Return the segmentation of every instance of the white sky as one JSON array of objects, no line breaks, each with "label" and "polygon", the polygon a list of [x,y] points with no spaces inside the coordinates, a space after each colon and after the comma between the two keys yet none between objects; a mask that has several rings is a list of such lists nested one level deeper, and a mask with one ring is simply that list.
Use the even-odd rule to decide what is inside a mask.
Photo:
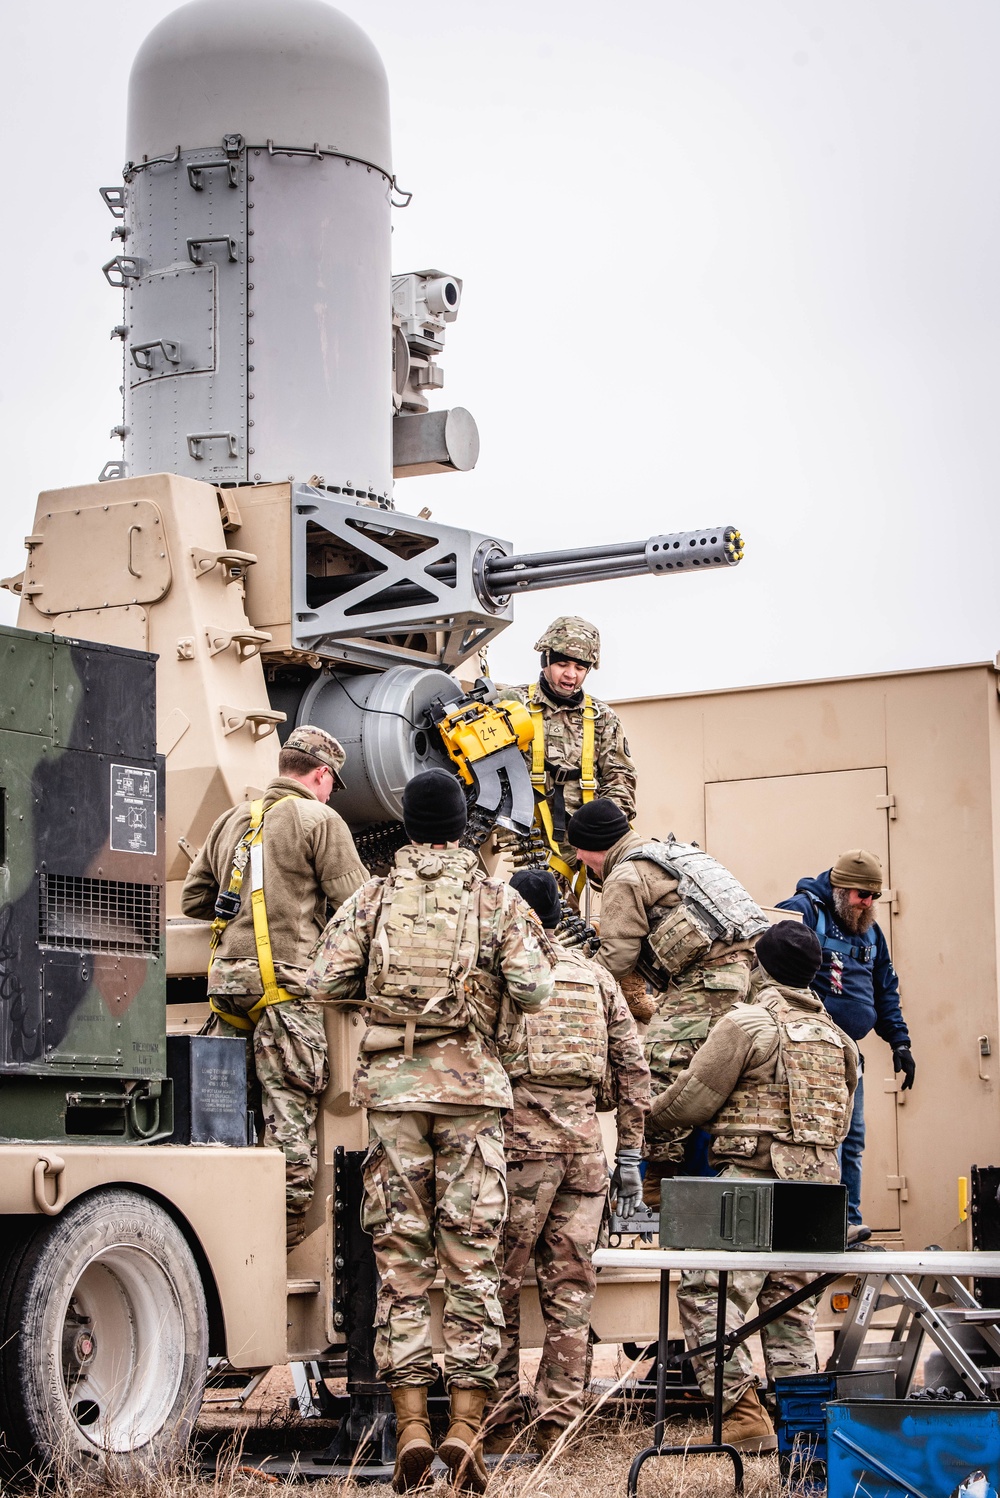
[{"label": "white sky", "polygon": [[[482,453],[476,473],[400,482],[397,506],[503,536],[525,551],[733,521],[748,539],[747,561],[727,574],[604,584],[522,599],[515,623],[490,652],[498,680],[532,675],[534,636],[555,612],[583,612],[602,627],[606,661],[593,686],[603,696],[637,695],[990,658],[1000,644],[992,537],[997,508],[998,190],[1000,6],[993,0],[510,0],[490,6],[465,0],[341,0],[378,46],[390,75],[396,175],[414,203],[395,217],[394,270],[435,265],[465,278],[465,297],[444,358],[447,403],[468,406],[481,426]],[[0,100],[9,179],[3,254],[0,415],[5,471],[0,576],[20,571],[38,489],[91,481],[120,447],[107,434],[119,417],[120,345],[108,340],[121,305],[100,274],[113,226],[96,188],[121,181],[126,80],[135,49],[172,0],[46,0],[5,10]],[[0,622],[15,621],[15,600],[0,592]]]}]

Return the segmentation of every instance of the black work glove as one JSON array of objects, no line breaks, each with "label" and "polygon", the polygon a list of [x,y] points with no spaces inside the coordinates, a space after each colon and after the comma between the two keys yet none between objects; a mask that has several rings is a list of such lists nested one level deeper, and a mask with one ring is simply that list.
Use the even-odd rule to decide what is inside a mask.
[{"label": "black work glove", "polygon": [[904,1045],[893,1048],[892,1054],[893,1058],[894,1073],[902,1072],[904,1077],[899,1090],[904,1091],[912,1088],[915,1075],[915,1063],[909,1047]]}]

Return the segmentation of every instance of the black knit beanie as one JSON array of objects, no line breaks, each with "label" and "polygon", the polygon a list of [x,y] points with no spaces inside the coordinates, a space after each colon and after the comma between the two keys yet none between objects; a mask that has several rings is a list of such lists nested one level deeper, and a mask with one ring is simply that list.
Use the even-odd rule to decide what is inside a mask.
[{"label": "black knit beanie", "polygon": [[567,840],[572,847],[586,851],[605,851],[618,842],[629,830],[628,820],[616,803],[609,799],[596,799],[584,805],[570,817],[567,829]]},{"label": "black knit beanie", "polygon": [[819,940],[810,928],[798,922],[783,920],[765,930],[757,941],[755,949],[758,960],[768,974],[780,984],[796,988],[807,988],[818,972],[822,962],[822,950]]},{"label": "black knit beanie", "polygon": [[420,843],[444,843],[458,840],[467,826],[467,801],[456,776],[443,769],[433,769],[418,774],[409,780],[403,791],[402,804],[404,826],[410,841]]},{"label": "black knit beanie", "polygon": [[511,875],[510,884],[538,916],[545,930],[553,930],[562,920],[562,911],[557,881],[551,872],[541,869],[521,869]]}]

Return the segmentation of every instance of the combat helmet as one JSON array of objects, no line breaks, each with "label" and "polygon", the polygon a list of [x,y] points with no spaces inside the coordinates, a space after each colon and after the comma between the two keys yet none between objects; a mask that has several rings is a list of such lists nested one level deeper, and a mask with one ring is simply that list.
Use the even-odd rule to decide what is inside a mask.
[{"label": "combat helmet", "polygon": [[600,665],[600,637],[598,629],[590,622],[578,616],[559,616],[547,627],[534,646],[536,652],[552,651],[578,660],[595,669]]}]

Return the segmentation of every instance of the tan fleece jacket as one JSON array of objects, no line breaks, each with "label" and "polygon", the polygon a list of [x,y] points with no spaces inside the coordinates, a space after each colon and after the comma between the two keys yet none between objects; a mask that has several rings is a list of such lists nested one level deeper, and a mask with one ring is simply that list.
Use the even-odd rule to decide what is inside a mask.
[{"label": "tan fleece jacket", "polygon": [[[605,858],[601,886],[600,928],[601,944],[598,958],[613,975],[620,979],[635,968],[643,941],[667,911],[679,903],[678,882],[650,859],[622,861],[628,853],[649,841],[647,837],[631,830],[610,849]],[[701,961],[731,960],[736,953],[752,951],[752,943],[738,943],[731,946],[717,941]]]},{"label": "tan fleece jacket", "polygon": [[[303,784],[293,778],[279,777],[269,782],[264,794],[264,892],[270,938],[280,982],[308,966],[309,954],[326,925],[328,905],[334,911],[369,878],[347,825],[336,811],[320,802]],[[223,814],[214,824],[185,881],[181,901],[184,915],[212,920],[217,890],[228,888],[235,849],[250,825],[250,804],[244,803]],[[225,964],[251,962],[246,992],[261,993],[250,899],[250,866],[245,872],[241,908],[226,928],[215,956]],[[226,984],[232,992],[239,985],[238,970],[234,982]]]},{"label": "tan fleece jacket", "polygon": [[[774,1016],[760,1004],[747,1003],[736,1007],[718,1021],[686,1069],[653,1104],[646,1130],[654,1137],[673,1128],[708,1125],[738,1087],[751,1088],[756,1084],[774,1083],[779,1050],[779,1031]],[[816,1014],[832,1025],[820,999],[810,989],[794,989],[781,985],[780,994],[807,1014]],[[846,1082],[851,1098],[856,1090],[859,1066],[857,1046],[841,1031],[844,1044]],[[740,1161],[740,1168],[771,1171],[771,1135],[761,1135],[755,1156]],[[757,993],[775,985],[759,970]]]}]

